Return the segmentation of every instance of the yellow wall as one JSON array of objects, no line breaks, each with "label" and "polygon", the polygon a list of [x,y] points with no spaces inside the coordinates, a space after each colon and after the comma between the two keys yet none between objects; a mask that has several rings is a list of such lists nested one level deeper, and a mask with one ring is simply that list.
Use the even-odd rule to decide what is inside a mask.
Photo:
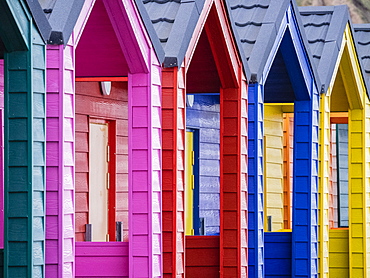
[{"label": "yellow wall", "polygon": [[348,229],[330,229],[330,247],[329,254],[330,268],[329,273],[330,277],[349,277],[349,248],[348,233]]},{"label": "yellow wall", "polygon": [[[282,107],[279,105],[265,105],[264,118],[265,149],[265,188],[266,192],[265,197],[265,216],[272,216],[272,231],[280,230],[284,228],[284,218],[283,209],[284,205],[283,194],[284,189],[283,178],[283,116]],[[267,224],[265,221],[265,228],[267,231]]]}]

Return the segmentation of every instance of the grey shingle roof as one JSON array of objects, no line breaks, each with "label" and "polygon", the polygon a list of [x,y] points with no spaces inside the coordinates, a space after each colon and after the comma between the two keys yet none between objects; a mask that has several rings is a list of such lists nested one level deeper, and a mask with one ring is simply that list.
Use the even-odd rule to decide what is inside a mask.
[{"label": "grey shingle roof", "polygon": [[[188,47],[200,14],[204,4],[204,0],[192,0],[188,1],[180,0],[135,0],[138,8],[155,48],[158,54],[161,47],[164,51],[165,55],[163,63],[165,67],[172,67],[181,65]],[[147,16],[150,20],[146,20]]]},{"label": "grey shingle roof", "polygon": [[370,88],[370,24],[355,24],[354,27],[354,35],[357,46],[357,50],[359,58],[362,68],[367,88]]},{"label": "grey shingle roof", "polygon": [[26,0],[28,5],[40,31],[49,44],[62,44],[66,45],[71,35],[76,22],[83,6],[85,0]]},{"label": "grey shingle roof", "polygon": [[299,9],[304,28],[309,45],[318,74],[325,91],[326,92],[331,81],[341,46],[344,32],[347,24],[350,20],[350,18],[347,6],[341,5],[343,6],[309,7],[300,7]]},{"label": "grey shingle roof", "polygon": [[[300,30],[302,30],[301,21],[298,13],[298,9],[294,0],[226,0],[230,20],[234,35],[240,52],[244,67],[249,67],[250,75],[248,78],[251,82],[256,82],[260,80],[265,65],[277,36],[281,24],[284,19],[285,14],[290,5]],[[302,42],[307,53],[311,64],[313,63],[312,59],[304,33],[301,33]],[[313,68],[316,84],[320,87],[320,82],[317,76],[315,68]]]}]

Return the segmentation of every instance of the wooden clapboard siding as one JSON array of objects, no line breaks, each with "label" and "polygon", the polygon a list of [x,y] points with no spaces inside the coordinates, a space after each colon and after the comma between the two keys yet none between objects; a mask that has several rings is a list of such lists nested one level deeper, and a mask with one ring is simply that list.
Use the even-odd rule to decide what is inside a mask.
[{"label": "wooden clapboard siding", "polygon": [[263,277],[264,269],[265,267],[264,260],[264,179],[262,166],[263,164],[263,135],[264,131],[263,116],[264,112],[263,95],[263,86],[259,84],[249,85],[248,92],[249,101],[248,104],[249,115],[248,120],[248,147],[249,151],[248,164],[248,244],[249,251],[248,262],[249,269],[248,270],[250,277]]},{"label": "wooden clapboard siding", "polygon": [[[11,24],[14,20],[19,23],[17,33],[24,39],[24,43],[28,46],[28,50],[9,52],[5,53],[5,140],[5,190],[4,194],[5,214],[4,277],[44,277],[45,256],[44,252],[45,236],[45,153],[45,102],[45,45],[23,1],[14,1],[0,4],[0,18],[4,19],[13,18],[4,24]],[[4,42],[7,50],[12,49],[11,45]],[[0,24],[4,25],[1,19]],[[12,15],[12,11],[17,11]],[[22,46],[17,49],[22,50]]]},{"label": "wooden clapboard siding", "polygon": [[292,234],[289,232],[270,232],[265,234],[265,277],[292,277],[292,265],[291,261],[292,251]]},{"label": "wooden clapboard siding", "polygon": [[[0,200],[4,200],[4,144],[4,116],[3,112],[4,106],[4,60],[0,58],[0,96],[1,118],[0,124],[1,128],[1,135],[0,139],[2,143],[1,142],[0,157]],[[4,249],[4,201],[0,206],[0,224],[2,228],[0,228],[0,249]]]},{"label": "wooden clapboard siding", "polygon": [[329,248],[329,277],[350,277],[349,274],[349,229],[330,229],[329,234],[330,245]]},{"label": "wooden clapboard siding", "polygon": [[74,147],[75,137],[74,124],[74,46],[72,37],[66,47],[62,46],[48,46],[47,51],[47,131],[46,155],[47,157],[46,178],[46,248],[46,263],[45,272],[47,277],[74,277],[74,211],[75,201],[74,180],[75,164]]},{"label": "wooden clapboard siding", "polygon": [[76,242],[76,252],[75,257],[76,263],[75,278],[102,277],[107,277],[111,278],[116,277],[129,277],[128,256],[129,250],[129,244],[126,242],[111,242],[107,243],[95,242]]},{"label": "wooden clapboard siding", "polygon": [[[268,216],[272,216],[272,231],[280,230],[284,228],[284,199],[283,194],[284,190],[283,177],[283,113],[280,105],[265,105],[264,110],[264,120],[265,148],[265,163],[266,167],[265,172],[265,180],[266,182],[265,187],[266,191],[265,218]],[[265,221],[265,229],[267,229],[267,221]]]},{"label": "wooden clapboard siding", "polygon": [[162,194],[161,190],[162,182],[162,164],[161,166],[162,158],[162,121],[161,114],[162,108],[161,85],[161,68],[160,63],[156,60],[154,50],[151,48],[151,75],[150,92],[151,104],[150,102],[151,112],[148,114],[152,116],[150,121],[151,125],[150,131],[151,145],[147,147],[152,149],[151,172],[151,183],[152,187],[151,190],[152,197],[149,203],[152,207],[149,217],[152,217],[152,235],[151,240],[152,244],[151,253],[148,258],[152,260],[153,269],[152,272],[153,277],[160,277],[163,275],[162,248],[162,210],[161,206],[162,202]]},{"label": "wooden clapboard siding", "polygon": [[[158,144],[160,137],[160,97],[159,93],[160,75],[159,65],[154,58],[154,52],[151,52],[152,58],[151,75],[143,74],[129,74],[129,163],[130,167],[129,176],[129,188],[131,188],[129,195],[129,212],[131,216],[129,220],[130,233],[129,231],[130,252],[132,255],[129,260],[130,272],[130,276],[148,277],[158,277],[162,275],[161,259],[160,208],[161,201],[160,192],[160,173],[161,169],[160,162],[160,147]],[[147,250],[144,254],[141,250]]]},{"label": "wooden clapboard siding", "polygon": [[293,156],[294,128],[294,120],[293,115],[289,113],[285,113],[284,116],[284,123],[283,121],[284,131],[283,137],[284,143],[284,150],[283,148],[284,156],[283,164],[284,178],[284,229],[291,229],[292,221],[292,201],[293,179]]},{"label": "wooden clapboard siding", "polygon": [[[220,206],[219,197],[220,199],[220,166],[220,107],[219,96],[194,95],[194,106],[186,108],[186,126],[189,127],[199,129],[199,141],[194,143],[199,145],[199,174],[197,178],[199,179],[199,217],[204,218],[205,231],[205,235],[218,235],[220,226],[219,220]],[[199,232],[195,231],[196,236]]]},{"label": "wooden clapboard siding", "polygon": [[163,273],[164,277],[183,276],[185,271],[185,253],[184,214],[184,181],[185,183],[184,160],[185,112],[184,100],[185,96],[185,68],[181,67],[180,69],[174,68],[162,69],[162,117],[163,125],[162,138],[163,160],[162,164],[163,174],[162,188],[163,194],[162,210],[163,216],[162,228],[163,234]]},{"label": "wooden clapboard siding", "polygon": [[219,236],[185,236],[186,257],[185,261],[186,265],[186,269],[185,273],[186,277],[192,278],[201,277],[219,277],[219,272],[220,254],[219,250],[220,246],[220,241]]},{"label": "wooden clapboard siding", "polygon": [[319,165],[319,273],[324,276],[328,276],[329,266],[329,181],[330,175],[329,171],[330,153],[330,103],[331,99],[330,96],[322,94],[320,98],[320,141],[319,158],[320,156]]},{"label": "wooden clapboard siding", "polygon": [[[89,119],[94,118],[111,121],[115,123],[108,127],[116,130],[109,130],[110,133],[116,134],[116,149],[110,151],[116,153],[116,170],[115,177],[117,186],[112,185],[113,191],[115,187],[116,209],[116,221],[123,221],[124,227],[124,235],[127,240],[128,234],[128,186],[127,182],[128,168],[128,109],[127,98],[128,94],[127,83],[119,82],[112,82],[112,93],[108,96],[103,96],[100,91],[100,86],[99,82],[77,82],[76,85],[76,180],[76,241],[84,241],[85,226],[88,222],[88,196],[88,192],[89,167],[88,163],[89,135]],[[115,223],[110,223],[109,226],[115,226]],[[111,235],[111,241],[116,239]],[[113,162],[114,164],[114,159],[112,155]]]}]

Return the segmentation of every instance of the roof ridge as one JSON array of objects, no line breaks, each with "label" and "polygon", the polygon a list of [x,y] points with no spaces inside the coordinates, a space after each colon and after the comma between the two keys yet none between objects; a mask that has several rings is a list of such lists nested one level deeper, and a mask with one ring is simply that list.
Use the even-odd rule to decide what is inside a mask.
[{"label": "roof ridge", "polygon": [[311,40],[307,39],[307,40],[309,43],[324,42],[326,42],[326,40],[322,38],[318,38],[316,39]]},{"label": "roof ridge", "polygon": [[232,6],[229,8],[232,10],[239,8],[247,9],[260,8],[266,9],[270,6],[268,4],[264,5],[260,4],[247,5],[239,4],[238,5]]},{"label": "roof ridge", "polygon": [[370,43],[370,41],[364,42],[362,42],[358,41],[358,44],[361,45],[369,45]]},{"label": "roof ridge", "polygon": [[330,22],[314,23],[316,22],[309,22],[307,23],[302,25],[305,27],[310,26],[317,27],[321,27],[325,25],[330,25]]},{"label": "roof ridge", "polygon": [[175,20],[174,19],[170,19],[163,17],[162,17],[155,19],[151,20],[152,23],[165,22],[170,23],[174,23]]},{"label": "roof ridge", "polygon": [[255,26],[262,26],[262,22],[257,22],[249,21],[245,23],[243,23],[235,22],[235,25],[239,27],[244,27],[252,25]]},{"label": "roof ridge", "polygon": [[143,3],[144,4],[151,3],[151,2],[159,4],[165,4],[169,2],[181,3],[181,0],[144,0]]}]

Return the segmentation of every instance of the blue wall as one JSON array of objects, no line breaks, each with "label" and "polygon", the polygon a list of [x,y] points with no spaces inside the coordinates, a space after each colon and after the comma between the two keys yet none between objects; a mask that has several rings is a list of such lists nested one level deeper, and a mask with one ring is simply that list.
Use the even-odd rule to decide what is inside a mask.
[{"label": "blue wall", "polygon": [[292,254],[292,234],[289,232],[264,232],[265,242],[265,277],[292,277],[292,271],[291,273],[292,266],[291,262]]},{"label": "blue wall", "polygon": [[[194,203],[196,204],[197,195],[199,194],[199,218],[205,218],[205,235],[218,235],[220,223],[219,221],[220,203],[219,199],[220,185],[220,108],[219,95],[195,95],[193,107],[186,107],[186,122],[187,128],[195,129],[194,143],[196,151],[195,158],[199,163],[199,175],[196,174],[197,170],[195,168],[195,187],[199,187],[199,191],[195,188],[194,193]],[[193,213],[197,215],[196,208]]]}]

